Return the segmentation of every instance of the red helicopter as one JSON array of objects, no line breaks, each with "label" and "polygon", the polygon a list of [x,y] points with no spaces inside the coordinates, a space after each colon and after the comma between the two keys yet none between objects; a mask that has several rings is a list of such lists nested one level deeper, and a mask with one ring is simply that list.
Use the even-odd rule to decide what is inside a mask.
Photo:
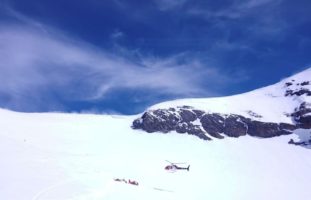
[{"label": "red helicopter", "polygon": [[165,161],[170,163],[170,165],[165,166],[165,170],[169,171],[174,172],[177,170],[185,170],[189,171],[190,167],[190,165],[187,166],[189,167],[181,167],[177,165],[183,164],[183,165],[186,163],[173,163],[167,160]]}]

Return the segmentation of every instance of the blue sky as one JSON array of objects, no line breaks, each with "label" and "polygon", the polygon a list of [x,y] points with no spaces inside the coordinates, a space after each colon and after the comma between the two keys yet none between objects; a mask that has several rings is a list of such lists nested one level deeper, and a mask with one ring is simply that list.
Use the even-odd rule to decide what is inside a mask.
[{"label": "blue sky", "polygon": [[141,112],[153,103],[179,98],[222,96],[244,92],[271,84],[311,66],[311,0],[222,0],[218,1],[210,0],[109,0],[104,1],[98,0],[79,1],[75,0],[58,1],[52,0],[5,0],[0,2],[0,81],[0,107],[25,112],[40,112],[55,111],[135,114]]}]

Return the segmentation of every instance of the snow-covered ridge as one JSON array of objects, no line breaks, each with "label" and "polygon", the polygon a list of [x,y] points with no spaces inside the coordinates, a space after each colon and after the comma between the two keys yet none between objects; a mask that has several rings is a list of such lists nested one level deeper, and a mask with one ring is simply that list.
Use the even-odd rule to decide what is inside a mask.
[{"label": "snow-covered ridge", "polygon": [[160,132],[167,133],[173,131],[180,133],[187,133],[198,137],[205,140],[210,140],[213,138],[217,138],[221,139],[225,136],[234,137],[249,135],[259,137],[271,137],[290,134],[296,129],[301,128],[311,128],[311,70],[309,69],[285,79],[273,85],[242,94],[231,96],[216,98],[183,99],[179,100],[166,102],[155,105],[150,108],[139,118],[133,122],[132,128],[137,129],[141,129],[147,132]]},{"label": "snow-covered ridge", "polygon": [[[264,122],[285,123],[293,123],[291,117],[289,116],[301,103],[306,102],[311,103],[311,93],[305,93],[299,96],[295,95],[286,95],[288,91],[311,91],[311,67],[309,69],[287,78],[273,85],[242,94],[224,97],[208,98],[182,99],[160,103],[150,107],[148,110],[165,109],[176,107],[188,106],[211,113],[234,114],[240,115]],[[249,113],[255,113],[261,116],[261,118],[256,118]],[[291,86],[287,84],[291,82]]]}]

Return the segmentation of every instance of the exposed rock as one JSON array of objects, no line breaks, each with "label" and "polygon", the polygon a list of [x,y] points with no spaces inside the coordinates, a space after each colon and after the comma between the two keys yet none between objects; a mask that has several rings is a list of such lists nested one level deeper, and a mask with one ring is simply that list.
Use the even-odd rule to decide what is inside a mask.
[{"label": "exposed rock", "polygon": [[300,96],[305,94],[307,96],[311,96],[311,91],[305,88],[301,88],[300,90],[294,91],[290,89],[286,90],[285,96],[295,96],[293,95],[297,96]]},{"label": "exposed rock", "polygon": [[195,135],[198,136],[203,139],[207,140],[211,140],[211,138],[209,138],[201,128],[199,125],[194,125],[190,123],[181,123],[176,126],[176,131],[177,133],[181,133],[182,134],[187,133],[191,135]]},{"label": "exposed rock", "polygon": [[174,112],[177,110],[174,108],[170,108],[167,110]]},{"label": "exposed rock", "polygon": [[311,139],[307,141],[304,141],[296,142],[292,139],[289,139],[291,140],[287,143],[290,144],[302,146],[306,146],[311,145]]},{"label": "exposed rock", "polygon": [[211,140],[211,138],[206,135],[204,131],[203,131],[199,125],[196,125],[190,124],[188,127],[187,133],[191,135],[194,135],[200,138],[200,139],[207,140]]},{"label": "exposed rock", "polygon": [[178,123],[179,119],[174,115],[170,114],[164,110],[157,110],[153,112],[145,112],[141,119],[138,119],[133,122],[133,127],[136,129],[142,129],[150,133],[155,132],[161,130],[161,132],[166,133],[170,131],[175,130],[175,128]]},{"label": "exposed rock", "polygon": [[248,134],[252,136],[262,137],[265,138],[277,136],[283,135],[290,134],[293,132],[286,130],[284,130],[280,129],[280,125],[276,123],[268,123],[257,121],[253,121],[250,123],[248,123]]},{"label": "exposed rock", "polygon": [[189,110],[181,109],[179,113],[179,114],[181,118],[181,122],[189,122],[194,121],[198,118],[197,117],[195,113]]},{"label": "exposed rock", "polygon": [[196,109],[192,110],[196,115],[198,119],[201,119],[202,117],[205,113],[206,112],[199,110],[194,110]]},{"label": "exposed rock", "polygon": [[182,106],[177,108],[182,109],[193,109],[193,107],[185,105]]},{"label": "exposed rock", "polygon": [[294,125],[283,123],[270,123],[258,121],[238,115],[230,114],[232,115],[224,115],[217,113],[206,113],[200,110],[194,110],[187,107],[182,107],[178,108],[161,109],[145,112],[141,118],[137,119],[133,122],[132,128],[145,130],[148,133],[157,132],[167,133],[171,131],[176,131],[177,133],[194,135],[205,140],[212,140],[209,136],[220,139],[224,138],[224,135],[231,137],[238,137],[248,135],[265,138],[283,135],[291,134],[297,127]]},{"label": "exposed rock", "polygon": [[248,114],[253,117],[258,118],[262,118],[262,116],[252,111],[247,111]]},{"label": "exposed rock", "polygon": [[225,137],[219,134],[224,132],[224,118],[218,114],[205,114],[201,119],[200,121],[202,125],[202,126],[207,133],[212,136],[220,139],[224,138]]},{"label": "exposed rock", "polygon": [[176,128],[176,132],[179,133],[184,134],[182,133],[187,133],[189,126],[189,124],[185,123],[181,123],[177,125]]},{"label": "exposed rock", "polygon": [[298,128],[297,127],[296,125],[295,125],[283,123],[280,123],[279,125],[281,130],[287,130],[292,131]]},{"label": "exposed rock", "polygon": [[224,134],[230,137],[237,137],[241,136],[246,135],[248,130],[248,126],[246,122],[248,121],[250,121],[245,118],[241,116],[235,115],[230,115],[225,119],[225,123]]},{"label": "exposed rock", "polygon": [[301,83],[301,86],[310,85],[310,81],[305,81]]},{"label": "exposed rock", "polygon": [[292,85],[294,84],[290,82],[286,82],[285,84],[287,87]]},{"label": "exposed rock", "polygon": [[294,120],[300,128],[304,128],[307,129],[311,128],[311,104],[309,103],[303,102],[305,103],[301,103],[299,107],[295,109],[295,111],[292,115],[292,116]]}]

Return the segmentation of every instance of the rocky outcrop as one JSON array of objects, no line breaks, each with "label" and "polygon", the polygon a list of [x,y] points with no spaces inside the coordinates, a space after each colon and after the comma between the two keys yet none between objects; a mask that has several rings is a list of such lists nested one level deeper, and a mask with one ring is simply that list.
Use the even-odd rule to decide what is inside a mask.
[{"label": "rocky outcrop", "polygon": [[247,122],[248,122],[252,121],[242,116],[236,115],[230,115],[226,117],[225,120],[224,134],[230,137],[237,137],[246,135],[248,131],[249,127]]},{"label": "rocky outcrop", "polygon": [[221,139],[225,137],[220,134],[224,132],[224,119],[221,115],[217,114],[204,114],[200,120],[200,121],[204,130],[210,135],[216,138],[217,138]]},{"label": "rocky outcrop", "polygon": [[301,95],[311,96],[311,91],[306,87],[303,86],[307,86],[311,85],[311,82],[309,81],[305,81],[298,83],[295,84],[297,86],[301,86],[297,88],[293,87],[295,88],[291,87],[294,85],[294,81],[293,79],[292,82],[286,82],[285,85],[286,89],[285,96],[303,96]]},{"label": "rocky outcrop", "polygon": [[211,140],[211,138],[216,138],[221,139],[225,136],[232,137],[238,137],[248,135],[265,138],[289,134],[296,129],[295,125],[280,123],[268,123],[255,120],[238,115],[233,114],[227,115],[216,113],[208,113],[185,106],[176,108],[152,110],[144,113],[142,117],[135,120],[132,125],[132,129],[140,129],[149,133],[158,132],[167,133],[171,131],[176,131],[177,133],[194,135],[205,140]]},{"label": "rocky outcrop", "polygon": [[285,96],[300,96],[304,95],[311,96],[311,91],[307,89],[301,89],[296,91],[292,90],[288,89],[290,90],[286,90],[286,92]]},{"label": "rocky outcrop", "polygon": [[191,135],[195,135],[202,139],[207,140],[211,140],[211,138],[207,136],[201,126],[193,123],[199,117],[197,116],[202,116],[203,113],[186,109],[180,109],[176,110],[175,108],[171,108],[167,110],[163,109],[160,109],[152,111],[145,112],[141,118],[137,119],[133,122],[132,128],[137,129],[141,129],[149,133],[158,132],[167,133],[171,131],[175,131],[180,134],[187,133]]},{"label": "rocky outcrop", "polygon": [[310,139],[306,141],[299,141],[295,142],[293,139],[289,139],[291,140],[287,143],[290,144],[301,146],[310,146],[311,144],[311,139]]},{"label": "rocky outcrop", "polygon": [[303,102],[305,103],[301,103],[299,107],[295,109],[295,111],[292,115],[292,116],[294,120],[300,128],[309,129],[311,128],[311,104],[309,103]]}]

